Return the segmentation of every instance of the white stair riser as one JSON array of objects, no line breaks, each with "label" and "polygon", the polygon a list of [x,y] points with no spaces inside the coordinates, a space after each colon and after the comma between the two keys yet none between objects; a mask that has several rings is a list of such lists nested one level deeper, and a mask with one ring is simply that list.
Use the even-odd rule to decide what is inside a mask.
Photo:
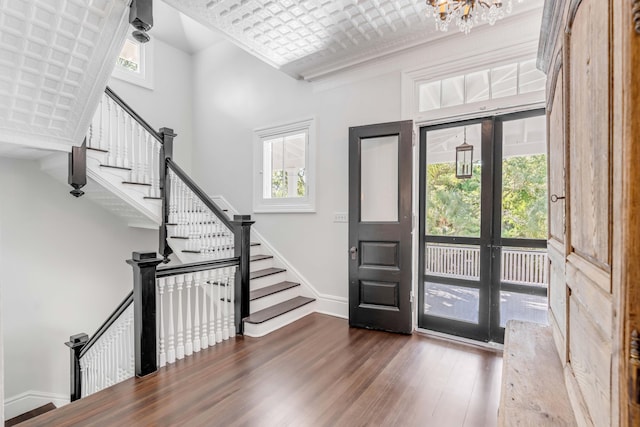
[{"label": "white stair riser", "polygon": [[244,325],[244,335],[251,337],[261,337],[271,332],[281,328],[315,311],[315,302],[310,303],[260,324],[252,324],[245,322]]},{"label": "white stair riser", "polygon": [[252,314],[263,309],[270,307],[274,305],[288,300],[294,298],[299,295],[300,291],[300,286],[295,286],[295,287],[261,298],[250,302],[250,313]]},{"label": "white stair riser", "polygon": [[250,247],[250,254],[251,256],[255,255],[264,254],[263,250],[262,245],[256,245]]},{"label": "white stair riser", "polygon": [[251,279],[250,284],[250,289],[253,290],[260,289],[267,286],[280,282],[287,280],[286,272],[282,272],[267,276],[256,279]]},{"label": "white stair riser", "polygon": [[251,261],[250,264],[250,271],[252,272],[260,270],[269,268],[273,266],[273,258],[267,258],[269,259],[265,259],[257,261]]}]

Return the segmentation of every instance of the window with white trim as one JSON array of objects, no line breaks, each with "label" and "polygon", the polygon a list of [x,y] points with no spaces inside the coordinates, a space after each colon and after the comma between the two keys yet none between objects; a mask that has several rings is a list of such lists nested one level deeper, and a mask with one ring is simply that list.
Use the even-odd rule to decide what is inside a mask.
[{"label": "window with white trim", "polygon": [[117,78],[149,89],[153,89],[153,39],[146,43],[141,43],[129,36],[125,40],[124,44],[116,62],[112,76]]},{"label": "window with white trim", "polygon": [[283,125],[259,129],[255,130],[254,163],[254,212],[315,212],[314,155],[315,151],[314,142],[315,135],[314,119],[308,119]]}]

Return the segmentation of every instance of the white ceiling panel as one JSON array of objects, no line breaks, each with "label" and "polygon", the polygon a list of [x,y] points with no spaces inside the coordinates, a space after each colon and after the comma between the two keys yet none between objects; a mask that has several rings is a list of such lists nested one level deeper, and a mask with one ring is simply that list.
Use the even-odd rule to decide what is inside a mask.
[{"label": "white ceiling panel", "polygon": [[[426,16],[426,5],[424,0],[188,0],[164,0],[169,4],[201,23],[222,32],[225,36],[241,47],[275,67],[297,78],[306,78],[334,71],[432,41],[437,38],[452,34],[459,34],[454,26],[449,33],[436,32],[433,16]],[[542,7],[542,0],[530,0],[514,6],[514,14]]]}]

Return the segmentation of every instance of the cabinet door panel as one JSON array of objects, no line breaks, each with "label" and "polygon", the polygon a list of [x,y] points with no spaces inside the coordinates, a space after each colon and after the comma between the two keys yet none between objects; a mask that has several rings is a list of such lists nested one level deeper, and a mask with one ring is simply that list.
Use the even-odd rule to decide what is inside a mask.
[{"label": "cabinet door panel", "polygon": [[[553,102],[549,115],[549,195],[564,196],[566,192],[565,187],[565,146],[563,92],[564,88],[563,83],[562,68],[559,73],[555,86]],[[565,199],[559,199],[549,204],[549,230],[551,238],[563,243],[565,242]]]},{"label": "cabinet door panel", "polygon": [[610,75],[609,66],[609,2],[600,0],[583,0],[576,14],[571,30],[570,53],[570,166],[571,186],[570,190],[571,232],[571,246],[575,252],[599,265],[603,270],[609,270],[610,262],[609,237],[610,233],[609,221],[610,207],[610,107],[609,96]]}]

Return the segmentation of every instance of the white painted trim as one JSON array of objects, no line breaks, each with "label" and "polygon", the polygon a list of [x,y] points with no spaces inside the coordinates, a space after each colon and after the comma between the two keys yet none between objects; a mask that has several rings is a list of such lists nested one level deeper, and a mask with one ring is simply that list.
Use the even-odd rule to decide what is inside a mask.
[{"label": "white painted trim", "polygon": [[[279,252],[253,227],[252,232],[257,239],[282,267],[286,269],[288,274],[292,275],[296,282],[300,283],[302,295],[312,297],[316,299],[315,308],[316,306],[316,312],[329,315],[336,317],[348,319],[348,298],[320,293],[314,285],[305,277]],[[224,196],[219,195],[209,197],[220,200],[232,214],[238,214],[238,212],[228,201]]]},{"label": "white painted trim", "polygon": [[4,419],[5,421],[52,402],[58,408],[69,403],[69,396],[53,393],[30,390],[4,400]]},{"label": "white painted trim", "polygon": [[452,342],[479,349],[494,351],[497,353],[502,353],[504,348],[503,344],[492,342],[483,342],[447,334],[429,330],[419,328],[415,328],[415,332],[430,338],[448,342]]},{"label": "white painted trim", "polygon": [[[277,125],[273,125],[254,129],[253,158],[253,213],[315,213],[316,165],[316,132],[315,117],[308,118]],[[305,197],[298,197],[275,199],[263,199],[263,141],[273,137],[296,133],[304,131],[307,135],[307,143],[305,153],[305,171],[307,179],[307,193]]]}]

